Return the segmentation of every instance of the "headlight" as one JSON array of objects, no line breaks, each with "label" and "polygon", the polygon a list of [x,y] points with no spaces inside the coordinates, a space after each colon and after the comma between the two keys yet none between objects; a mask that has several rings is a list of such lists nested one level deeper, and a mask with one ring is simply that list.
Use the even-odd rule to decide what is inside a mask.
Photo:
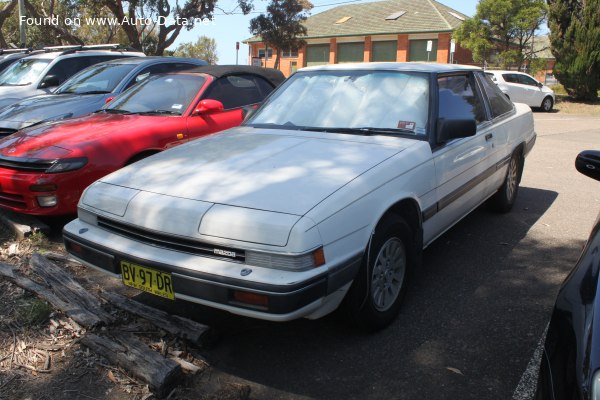
[{"label": "headlight", "polygon": [[52,165],[44,172],[49,173],[58,173],[70,171],[79,169],[86,165],[89,160],[85,157],[81,157],[79,158],[71,158],[59,159],[52,163]]},{"label": "headlight", "polygon": [[269,253],[263,253],[250,251],[246,251],[245,256],[245,263],[249,265],[268,268],[301,271],[320,266],[326,263],[322,247],[321,247],[309,253],[301,255],[285,255]]},{"label": "headlight", "polygon": [[82,221],[87,223],[91,225],[97,225],[97,215],[90,212],[80,207],[78,207],[78,218]]}]

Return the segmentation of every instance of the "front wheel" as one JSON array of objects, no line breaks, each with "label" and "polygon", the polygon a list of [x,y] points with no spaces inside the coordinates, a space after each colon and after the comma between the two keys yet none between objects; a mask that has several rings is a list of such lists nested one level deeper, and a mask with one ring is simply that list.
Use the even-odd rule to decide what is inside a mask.
[{"label": "front wheel", "polygon": [[402,299],[406,290],[409,273],[412,268],[415,253],[410,226],[402,218],[396,215],[391,215],[381,222],[377,227],[360,269],[351,287],[345,300],[345,306],[349,317],[356,326],[367,331],[377,331],[387,326],[394,320],[400,309]]},{"label": "front wheel", "polygon": [[488,201],[489,208],[493,211],[504,213],[511,210],[516,200],[521,176],[522,164],[523,166],[522,157],[517,150],[512,156],[510,160],[504,182],[496,194],[494,194]]},{"label": "front wheel", "polygon": [[551,97],[550,96],[546,96],[548,97],[545,97],[541,105],[541,107],[542,111],[547,112],[548,112],[552,111],[553,107],[553,101]]}]

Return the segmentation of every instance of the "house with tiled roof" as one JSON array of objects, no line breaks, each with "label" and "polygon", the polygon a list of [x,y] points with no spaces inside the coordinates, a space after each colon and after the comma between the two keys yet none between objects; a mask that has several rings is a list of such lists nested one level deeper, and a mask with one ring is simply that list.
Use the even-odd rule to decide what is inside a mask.
[{"label": "house with tiled roof", "polygon": [[[451,41],[452,32],[468,17],[461,13],[434,0],[387,0],[374,2],[342,5],[309,17],[304,24],[308,31],[304,38],[306,45],[298,49],[283,49],[280,68],[284,74],[289,75],[299,68],[313,65],[351,62],[404,61],[419,61],[445,63],[472,63],[472,57],[469,51],[454,45]],[[266,48],[260,37],[254,37],[244,41],[249,47],[249,62],[255,65],[274,67],[276,52]]]}]

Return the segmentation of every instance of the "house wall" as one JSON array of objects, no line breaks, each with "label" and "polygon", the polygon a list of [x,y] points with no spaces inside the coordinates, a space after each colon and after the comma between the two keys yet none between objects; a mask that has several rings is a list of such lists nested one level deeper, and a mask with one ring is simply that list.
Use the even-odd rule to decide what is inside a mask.
[{"label": "house wall", "polygon": [[[437,48],[436,59],[431,62],[444,63],[449,63],[450,59],[450,49],[451,33],[447,32],[440,33],[420,34],[378,35],[368,36],[323,38],[317,39],[308,39],[306,44],[329,44],[329,63],[334,64],[338,62],[337,51],[337,47],[338,43],[364,42],[364,53],[363,62],[372,62],[372,45],[373,41],[382,40],[397,40],[396,62],[405,62],[410,59],[409,48],[409,40],[414,40],[437,39]],[[306,45],[298,50],[298,57],[281,57],[279,68],[285,76],[289,76],[293,71],[294,62],[297,69],[306,66]],[[454,56],[454,63],[469,64],[473,64],[471,52],[456,45]],[[252,64],[253,58],[258,57],[259,49],[265,49],[264,43],[249,43],[249,64]],[[273,68],[275,64],[276,53],[274,50],[272,56],[267,59],[263,58],[260,60],[263,67],[268,67]]]}]

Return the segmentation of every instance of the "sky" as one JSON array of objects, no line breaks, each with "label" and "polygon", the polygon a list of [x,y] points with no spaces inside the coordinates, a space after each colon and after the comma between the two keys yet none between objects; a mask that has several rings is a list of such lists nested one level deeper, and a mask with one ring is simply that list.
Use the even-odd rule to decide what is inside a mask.
[{"label": "sky", "polygon": [[[184,29],[171,48],[173,49],[180,43],[196,41],[198,37],[203,35],[215,39],[217,43],[218,64],[236,64],[236,51],[235,46],[236,42],[240,42],[240,47],[238,55],[238,64],[248,64],[248,46],[241,43],[244,40],[252,36],[249,31],[250,20],[266,10],[268,0],[254,0],[255,9],[251,14],[242,15],[237,7],[237,0],[218,0],[213,21],[206,21],[206,25],[197,26],[190,31]],[[461,0],[457,1],[443,0],[437,1],[468,16],[474,16],[478,0]],[[311,15],[333,8],[337,5],[360,2],[367,2],[364,0],[311,0],[314,6],[311,11]]]}]

